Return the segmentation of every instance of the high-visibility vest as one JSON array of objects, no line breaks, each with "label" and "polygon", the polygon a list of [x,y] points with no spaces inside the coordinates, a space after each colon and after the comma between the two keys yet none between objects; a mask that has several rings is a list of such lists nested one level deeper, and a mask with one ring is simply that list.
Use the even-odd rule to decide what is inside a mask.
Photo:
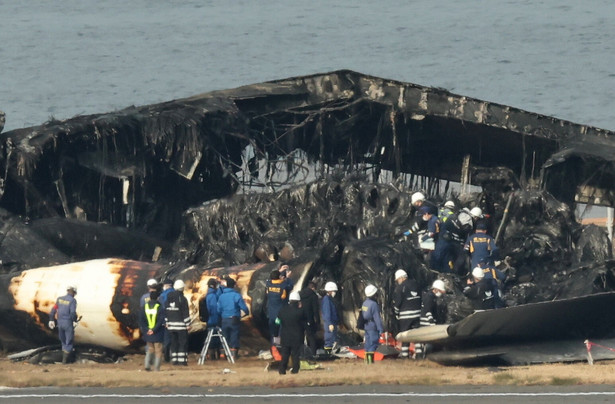
[{"label": "high-visibility vest", "polygon": [[156,324],[158,308],[161,305],[157,303],[152,307],[151,308],[148,301],[145,306],[145,313],[148,324],[148,328],[153,330]]}]

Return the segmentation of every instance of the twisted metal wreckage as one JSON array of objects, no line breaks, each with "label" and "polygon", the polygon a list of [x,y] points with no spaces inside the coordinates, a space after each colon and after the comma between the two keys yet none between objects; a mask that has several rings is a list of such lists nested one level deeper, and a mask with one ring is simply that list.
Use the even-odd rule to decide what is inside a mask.
[{"label": "twisted metal wreckage", "polygon": [[[0,230],[2,270],[0,277],[0,339],[5,350],[14,351],[56,341],[46,326],[53,299],[64,292],[67,281],[78,284],[79,313],[84,317],[76,331],[76,343],[127,353],[140,347],[136,314],[148,277],[184,278],[193,316],[192,343],[203,344],[203,328],[196,311],[211,276],[233,275],[253,312],[243,322],[244,347],[255,349],[267,345],[264,282],[281,259],[290,262],[298,289],[313,279],[320,288],[330,279],[338,282],[348,341],[358,336],[352,332],[365,284],[374,283],[382,292],[379,298],[388,330],[395,330],[390,305],[394,270],[404,268],[426,289],[437,276],[448,283],[446,325],[420,329],[424,335],[412,337],[434,343],[433,359],[445,363],[473,363],[489,360],[512,364],[584,359],[586,338],[615,345],[615,323],[609,309],[615,299],[615,275],[609,238],[602,229],[577,223],[574,203],[613,206],[615,176],[613,132],[577,124],[447,92],[344,70],[262,83],[103,114],[83,116],[1,133]],[[437,202],[454,197],[460,206],[480,206],[491,215],[508,277],[503,296],[509,308],[474,314],[461,292],[465,280],[456,275],[432,272],[412,240],[400,240],[395,236],[410,226],[409,195],[419,188]],[[607,351],[593,354],[598,359],[614,356]]]}]

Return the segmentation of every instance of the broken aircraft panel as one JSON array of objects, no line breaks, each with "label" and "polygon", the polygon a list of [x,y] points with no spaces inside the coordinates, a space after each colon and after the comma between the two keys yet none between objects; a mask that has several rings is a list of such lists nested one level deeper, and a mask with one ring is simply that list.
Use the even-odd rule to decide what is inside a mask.
[{"label": "broken aircraft panel", "polygon": [[[574,200],[612,206],[611,157],[603,149],[587,145],[611,145],[612,132],[429,88],[345,70],[250,85],[157,104],[45,123],[40,126],[0,133],[0,206],[3,218],[0,254],[3,275],[13,279],[22,270],[89,260],[144,262],[158,256],[160,271],[199,282],[200,274],[242,266],[265,265],[248,276],[254,315],[249,326],[262,330],[263,283],[276,260],[289,260],[300,267],[311,263],[300,281],[315,280],[320,287],[332,279],[341,286],[338,297],[347,327],[353,327],[365,283],[375,283],[382,291],[380,302],[388,329],[394,326],[390,304],[394,271],[403,266],[425,289],[438,276],[445,278],[452,292],[447,297],[447,322],[457,322],[472,312],[461,292],[464,280],[457,275],[440,275],[431,271],[413,240],[400,240],[399,236],[412,222],[408,201],[413,190],[421,189],[437,202],[453,197],[459,207],[481,206],[489,215],[505,260],[501,264],[509,276],[505,288],[505,301],[511,306],[615,290],[615,278],[610,241],[598,229],[581,226],[574,220]],[[463,175],[469,183],[481,186],[482,193],[452,193],[449,181],[458,182]],[[8,305],[13,297],[3,296],[9,325],[27,312]],[[108,344],[131,346],[133,337]],[[25,336],[32,322],[15,328]],[[127,335],[133,335],[135,328],[122,323]],[[145,278],[139,277],[139,288],[145,289]],[[43,252],[33,257],[31,249]]]},{"label": "broken aircraft panel", "polygon": [[[57,297],[65,295],[67,283],[77,286],[77,313],[82,318],[75,330],[75,343],[79,345],[96,345],[118,352],[132,352],[142,346],[137,314],[140,308],[140,297],[147,291],[146,281],[151,278],[161,278],[168,275],[161,265],[137,261],[110,259],[98,259],[49,267],[29,269],[15,274],[0,276],[0,284],[3,291],[0,303],[0,318],[2,325],[2,345],[5,350],[25,349],[34,344],[43,344],[58,341],[54,331],[48,330],[49,313]],[[205,324],[200,321],[198,311],[199,301],[207,295],[208,279],[229,276],[236,280],[238,289],[252,312],[243,320],[244,334],[249,336],[262,335],[262,343],[268,339],[267,331],[265,283],[276,264],[259,263],[234,267],[203,270],[195,267],[184,268],[174,274],[176,278],[184,279],[186,286],[184,294],[189,302],[191,324],[190,333],[199,333],[205,329]],[[293,268],[298,287],[302,284],[312,263],[297,264]],[[7,334],[13,337],[7,345]],[[205,338],[201,335],[201,343]]]},{"label": "broken aircraft panel", "polygon": [[[522,305],[500,309],[477,312],[456,323],[416,329],[399,333],[396,338],[401,341],[429,343],[436,347],[435,352],[427,357],[439,363],[450,365],[495,363],[500,364],[515,365],[546,362],[567,362],[587,359],[587,351],[584,341],[591,340],[611,347],[615,342],[615,318],[612,314],[612,308],[615,303],[615,292],[608,292],[573,298]],[[596,354],[594,359],[615,359],[615,353],[608,351],[601,351]]]}]

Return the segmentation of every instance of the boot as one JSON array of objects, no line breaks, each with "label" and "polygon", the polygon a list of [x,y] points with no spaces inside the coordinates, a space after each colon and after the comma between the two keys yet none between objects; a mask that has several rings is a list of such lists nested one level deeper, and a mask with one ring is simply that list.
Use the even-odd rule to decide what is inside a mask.
[{"label": "boot", "polygon": [[369,364],[373,364],[374,362],[374,353],[372,352],[365,354],[366,363]]},{"label": "boot", "polygon": [[146,352],[144,362],[146,372],[151,370],[151,366],[150,365],[152,361],[153,357],[153,353],[149,352]]},{"label": "boot", "polygon": [[154,370],[156,371],[160,371],[161,361],[162,363],[162,357],[155,357],[154,362]]},{"label": "boot", "polygon": [[231,351],[231,355],[235,361],[238,357],[238,350],[235,348],[231,348],[230,353]]},{"label": "boot", "polygon": [[325,350],[326,355],[330,356],[332,353],[332,347],[324,347],[324,352]]},{"label": "boot", "polygon": [[69,360],[69,353],[64,351],[62,353],[62,364],[67,364]]}]

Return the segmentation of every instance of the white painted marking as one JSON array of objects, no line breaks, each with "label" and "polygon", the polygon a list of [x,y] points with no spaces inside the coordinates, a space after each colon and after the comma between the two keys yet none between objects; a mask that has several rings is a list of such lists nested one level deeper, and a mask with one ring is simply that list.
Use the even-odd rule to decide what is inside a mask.
[{"label": "white painted marking", "polygon": [[0,398],[114,398],[315,398],[338,397],[478,397],[543,397],[547,396],[562,397],[589,396],[615,396],[615,391],[611,392],[578,392],[562,393],[554,392],[532,393],[527,392],[517,393],[512,392],[508,393],[417,393],[410,392],[404,393],[342,393],[320,394],[316,393],[302,394],[202,394],[90,394],[62,394],[58,393],[44,394],[1,394]]}]

